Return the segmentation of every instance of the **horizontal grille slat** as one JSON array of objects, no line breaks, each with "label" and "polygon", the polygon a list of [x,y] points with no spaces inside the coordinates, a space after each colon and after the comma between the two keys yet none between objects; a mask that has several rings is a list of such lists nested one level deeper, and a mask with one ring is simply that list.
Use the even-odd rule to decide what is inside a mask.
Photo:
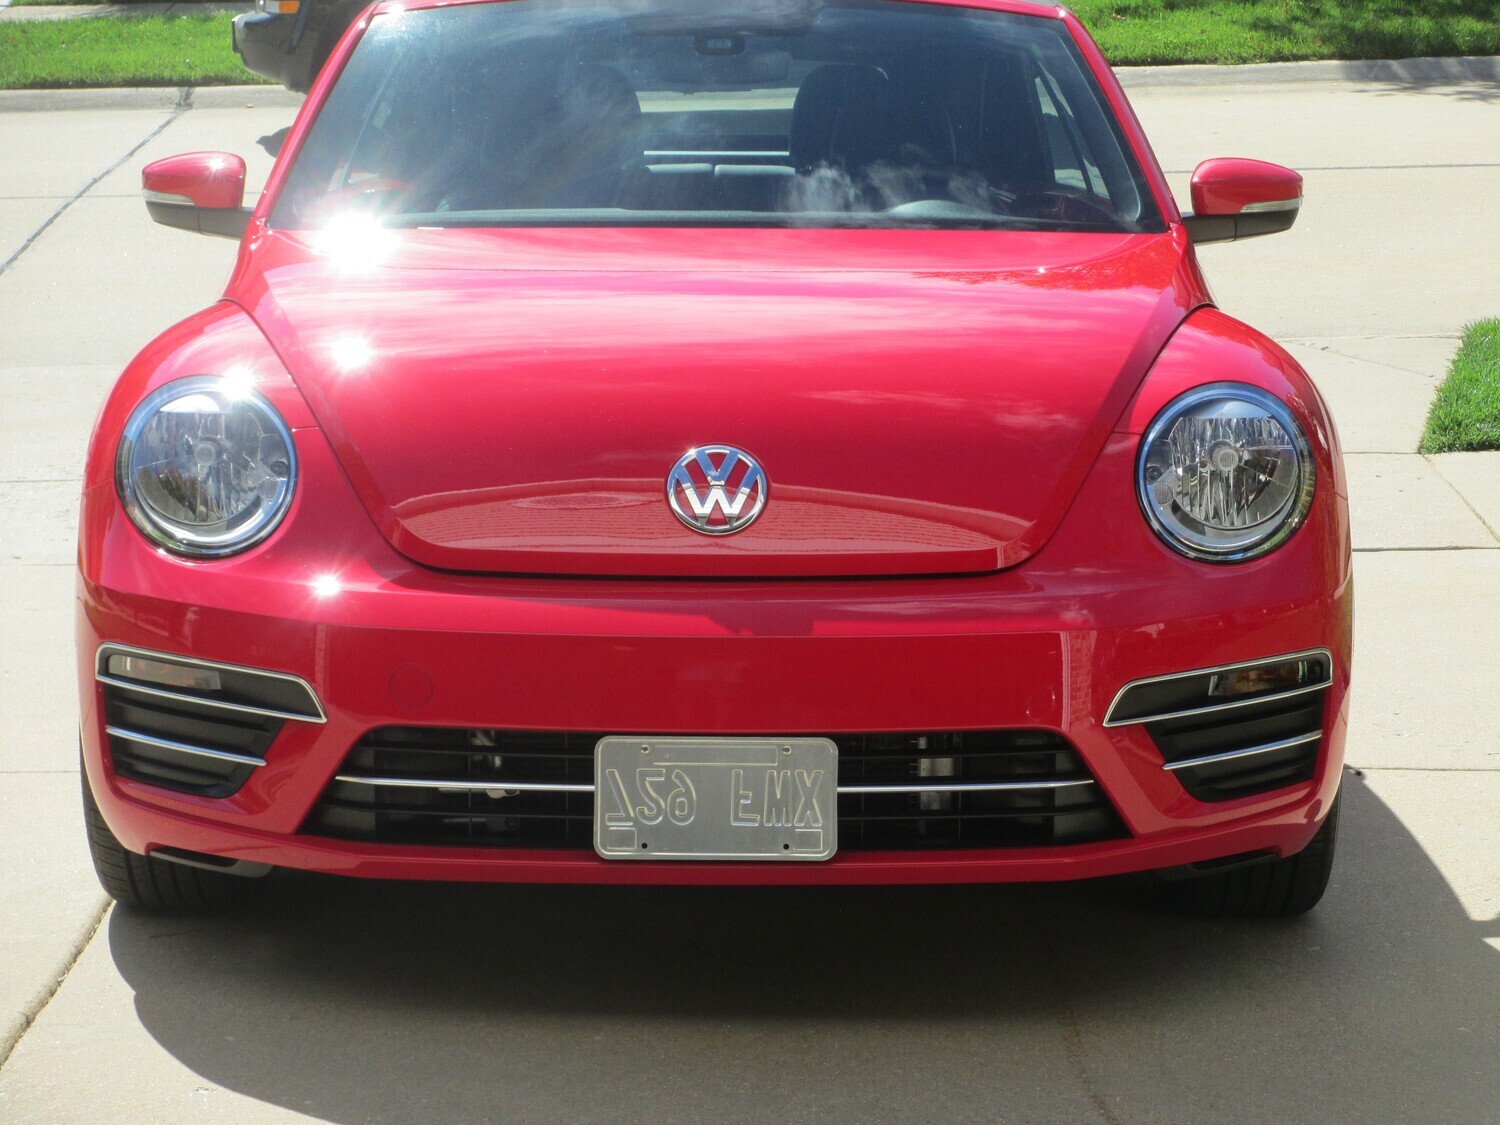
[{"label": "horizontal grille slat", "polygon": [[[473,814],[472,819],[481,820],[575,820],[592,821],[592,812],[497,812],[485,814]],[[401,809],[401,815],[416,818],[431,818],[447,820],[471,819],[466,813],[435,809]],[[348,813],[368,813],[368,807],[357,803],[330,800],[325,803],[327,808]]]},{"label": "horizontal grille slat", "polygon": [[[510,783],[592,784],[595,746],[602,734],[397,727],[372,730],[354,746],[303,829],[311,834],[374,842],[463,846],[592,849],[593,792],[521,791],[494,797]],[[1050,731],[1002,731],[828,735],[839,747],[839,786],[923,786],[923,791],[839,793],[840,850],[1047,846],[1121,837],[1125,829],[1073,746]],[[925,791],[928,787],[987,783],[1016,788]],[[432,787],[445,779],[469,787],[456,790]]]}]

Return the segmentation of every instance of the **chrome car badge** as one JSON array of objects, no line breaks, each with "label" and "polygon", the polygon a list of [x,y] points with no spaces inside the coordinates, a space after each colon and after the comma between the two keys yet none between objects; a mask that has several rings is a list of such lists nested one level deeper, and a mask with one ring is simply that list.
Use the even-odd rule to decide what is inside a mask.
[{"label": "chrome car badge", "polygon": [[668,475],[666,485],[668,503],[678,518],[693,530],[710,535],[726,535],[743,530],[759,516],[767,500],[769,485],[765,472],[757,461],[743,450],[716,445],[693,448],[679,460]]}]

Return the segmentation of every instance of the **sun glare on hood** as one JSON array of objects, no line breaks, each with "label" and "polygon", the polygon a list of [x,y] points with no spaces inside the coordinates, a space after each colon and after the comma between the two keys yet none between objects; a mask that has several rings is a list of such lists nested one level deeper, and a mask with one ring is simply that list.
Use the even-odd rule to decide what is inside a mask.
[{"label": "sun glare on hood", "polygon": [[383,264],[389,257],[395,242],[394,234],[368,215],[343,214],[331,218],[323,227],[311,234],[310,242],[315,250],[329,259],[340,274],[365,274]]}]

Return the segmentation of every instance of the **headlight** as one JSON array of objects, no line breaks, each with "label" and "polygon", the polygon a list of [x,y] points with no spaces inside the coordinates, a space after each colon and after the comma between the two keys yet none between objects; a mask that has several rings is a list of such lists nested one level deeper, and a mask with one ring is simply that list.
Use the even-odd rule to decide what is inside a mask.
[{"label": "headlight", "polygon": [[1137,466],[1137,489],[1142,507],[1155,532],[1172,548],[1194,559],[1236,563],[1264,555],[1284,542],[1305,519],[1313,498],[1315,469],[1306,435],[1286,405],[1270,393],[1242,383],[1216,383],[1194,389],[1170,402],[1155,419],[1142,441]]},{"label": "headlight", "polygon": [[296,479],[296,458],[290,431],[271,405],[257,393],[229,380],[206,375],[170,382],[147,397],[129,418],[119,448],[116,472],[118,493],[133,523],[148,538],[174,552],[197,557],[222,556],[243,550],[269,536],[290,506]]}]

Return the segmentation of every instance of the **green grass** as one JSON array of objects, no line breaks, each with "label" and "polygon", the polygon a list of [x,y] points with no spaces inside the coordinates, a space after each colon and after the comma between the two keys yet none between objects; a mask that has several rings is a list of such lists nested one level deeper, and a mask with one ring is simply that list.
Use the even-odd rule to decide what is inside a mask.
[{"label": "green grass", "polygon": [[0,25],[0,89],[117,86],[167,86],[240,84],[266,81],[250,73],[231,49],[229,21],[224,15],[202,15],[48,21],[7,21]]},{"label": "green grass", "polygon": [[[1356,59],[1500,53],[1500,0],[1077,0],[1073,6],[1115,64],[1239,63],[1328,58]],[[161,85],[205,85],[257,82],[231,51],[227,15],[206,13],[185,16],[31,22],[10,20],[0,25],[0,88]],[[50,0],[15,0],[19,3],[46,3]]]},{"label": "green grass", "polygon": [[1462,342],[1430,410],[1419,449],[1423,453],[1436,453],[1500,449],[1500,318],[1476,322],[1467,328]]},{"label": "green grass", "polygon": [[1500,0],[1076,0],[1070,6],[1092,32],[1113,64],[1240,63],[1318,59],[1358,59],[1489,54],[1500,53]]}]

